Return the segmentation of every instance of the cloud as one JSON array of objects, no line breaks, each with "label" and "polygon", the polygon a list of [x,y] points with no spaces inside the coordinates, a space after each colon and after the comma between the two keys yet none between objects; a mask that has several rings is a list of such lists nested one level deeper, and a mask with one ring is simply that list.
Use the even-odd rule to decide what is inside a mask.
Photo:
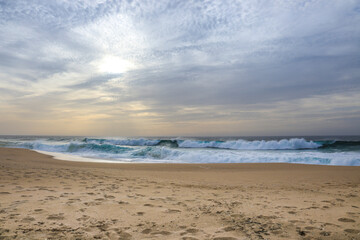
[{"label": "cloud", "polygon": [[[111,128],[111,121],[121,121],[132,126],[128,134],[143,131],[150,135],[179,134],[197,129],[200,124],[219,125],[229,123],[227,129],[215,128],[220,132],[210,134],[242,134],[247,127],[256,134],[267,133],[272,129],[277,129],[273,133],[312,133],[315,128],[310,126],[312,122],[323,133],[336,134],[353,130],[360,134],[356,101],[348,100],[339,105],[329,105],[326,100],[349,95],[356,99],[360,86],[360,45],[359,13],[360,5],[357,1],[230,1],[104,1],[19,1],[0,1],[0,92],[4,92],[0,98],[0,110],[3,116],[13,116],[12,125],[26,113],[27,117],[35,122],[44,119],[50,122],[62,112],[76,121],[86,115],[93,121],[92,126],[103,117],[109,125],[96,134],[114,134]],[[103,71],[97,65],[104,59],[120,59],[117,64],[125,61],[132,69],[119,66],[124,72],[113,74]],[[317,107],[317,114],[310,105],[298,105],[311,100]],[[175,124],[181,124],[185,129],[177,129]],[[83,131],[93,133],[90,127]],[[306,119],[307,125],[299,124]],[[258,118],[267,119],[266,124]],[[337,126],[346,125],[346,130]],[[286,110],[280,111],[279,106]]]}]

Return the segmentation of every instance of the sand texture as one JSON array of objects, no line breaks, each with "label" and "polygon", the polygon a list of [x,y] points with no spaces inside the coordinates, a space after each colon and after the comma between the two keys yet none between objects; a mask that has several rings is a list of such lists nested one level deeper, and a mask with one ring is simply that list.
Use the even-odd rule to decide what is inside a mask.
[{"label": "sand texture", "polygon": [[10,149],[0,148],[0,239],[185,239],[189,240],[202,239],[228,240],[235,239],[360,239],[360,167],[319,166],[287,164],[124,164],[84,163],[55,160],[49,156],[23,149]]}]

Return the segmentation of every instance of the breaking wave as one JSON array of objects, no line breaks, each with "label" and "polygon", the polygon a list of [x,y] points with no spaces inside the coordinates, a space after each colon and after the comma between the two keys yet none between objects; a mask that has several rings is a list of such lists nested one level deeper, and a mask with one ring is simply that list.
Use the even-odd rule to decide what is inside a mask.
[{"label": "breaking wave", "polygon": [[244,163],[267,162],[301,163],[312,164],[337,165],[360,165],[360,141],[345,141],[327,140],[323,141],[307,140],[303,138],[295,138],[275,140],[255,140],[251,141],[242,139],[230,140],[165,138],[152,139],[142,138],[100,138],[52,137],[50,138],[29,137],[25,138],[0,139],[0,147],[15,147],[24,148],[53,153],[60,153],[96,159],[108,159],[112,161],[151,162],[192,163]]},{"label": "breaking wave", "polygon": [[245,150],[274,150],[297,149],[312,149],[320,147],[321,145],[312,141],[307,141],[304,139],[299,139],[295,138],[290,140],[284,139],[277,141],[274,140],[270,141],[260,140],[262,141],[247,141],[243,140],[229,141],[202,141],[186,140],[180,143],[178,147],[193,148],[220,148],[224,149]]},{"label": "breaking wave", "polygon": [[307,141],[304,139],[295,138],[291,139],[284,139],[277,141],[273,140],[269,141],[262,140],[252,141],[241,140],[221,141],[211,141],[189,140],[156,139],[112,139],[99,139],[85,138],[83,141],[87,143],[108,144],[131,146],[163,146],[185,148],[217,148],[222,149],[245,150],[273,150],[296,149],[312,149],[317,148],[323,145],[316,143],[312,141]]}]

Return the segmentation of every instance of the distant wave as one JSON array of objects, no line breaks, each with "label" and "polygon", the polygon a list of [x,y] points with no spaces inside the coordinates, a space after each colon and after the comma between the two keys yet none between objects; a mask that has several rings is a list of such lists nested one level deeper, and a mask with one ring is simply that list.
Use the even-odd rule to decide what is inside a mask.
[{"label": "distant wave", "polygon": [[345,150],[360,150],[360,141],[323,141],[320,148],[322,149]]},{"label": "distant wave", "polygon": [[82,141],[89,143],[110,144],[132,146],[163,146],[185,148],[217,148],[222,149],[245,150],[274,150],[297,149],[312,149],[316,148],[321,147],[321,144],[311,141],[307,141],[304,139],[300,139],[296,138],[292,139],[284,139],[277,141],[273,140],[269,141],[262,140],[258,141],[234,140],[230,141],[213,141],[187,140],[182,140],[160,139],[156,140],[152,139],[97,139],[86,138]]},{"label": "distant wave", "polygon": [[265,140],[257,141],[247,141],[243,140],[229,141],[221,142],[223,141],[202,141],[186,140],[180,143],[178,147],[193,148],[219,148],[223,149],[244,150],[275,150],[298,149],[312,149],[320,147],[321,145],[317,143],[311,141],[307,141],[304,139],[292,139],[288,140],[284,139],[279,141],[263,141]]},{"label": "distant wave", "polygon": [[301,150],[312,149],[335,150],[360,150],[360,141],[338,141],[334,140],[320,141],[309,141],[302,138],[298,138],[275,140],[260,140],[248,141],[243,139],[222,141],[211,141],[188,139],[149,139],[143,138],[129,139],[85,138],[73,140],[63,139],[55,139],[51,138],[28,141],[0,141],[0,146],[4,146],[11,145],[40,150],[49,151],[74,152],[83,149],[102,151],[108,151],[115,152],[124,150],[128,147],[145,146],[162,146],[172,148],[211,148],[220,149],[243,150]]},{"label": "distant wave", "polygon": [[126,151],[131,150],[131,148],[123,147],[115,145],[107,144],[84,143],[80,143],[74,142],[62,144],[55,144],[40,142],[34,141],[36,142],[30,142],[19,144],[17,145],[20,147],[37,150],[43,151],[54,152],[67,152],[71,153],[80,152],[86,152],[93,151],[97,152],[118,153],[122,153]]},{"label": "distant wave", "polygon": [[136,139],[103,139],[89,138],[85,138],[84,137],[83,142],[90,143],[109,144],[119,145],[134,146],[154,146],[160,143],[161,140],[146,139],[142,138]]}]

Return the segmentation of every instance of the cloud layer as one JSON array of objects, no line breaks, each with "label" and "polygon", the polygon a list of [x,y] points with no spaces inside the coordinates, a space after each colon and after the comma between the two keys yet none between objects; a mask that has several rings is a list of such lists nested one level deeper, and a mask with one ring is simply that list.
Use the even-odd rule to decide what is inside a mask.
[{"label": "cloud layer", "polygon": [[356,1],[327,1],[323,0],[295,1],[123,1],[27,1],[0,1],[0,114],[0,134],[128,135],[295,135],[360,134],[360,44],[360,3]]}]

